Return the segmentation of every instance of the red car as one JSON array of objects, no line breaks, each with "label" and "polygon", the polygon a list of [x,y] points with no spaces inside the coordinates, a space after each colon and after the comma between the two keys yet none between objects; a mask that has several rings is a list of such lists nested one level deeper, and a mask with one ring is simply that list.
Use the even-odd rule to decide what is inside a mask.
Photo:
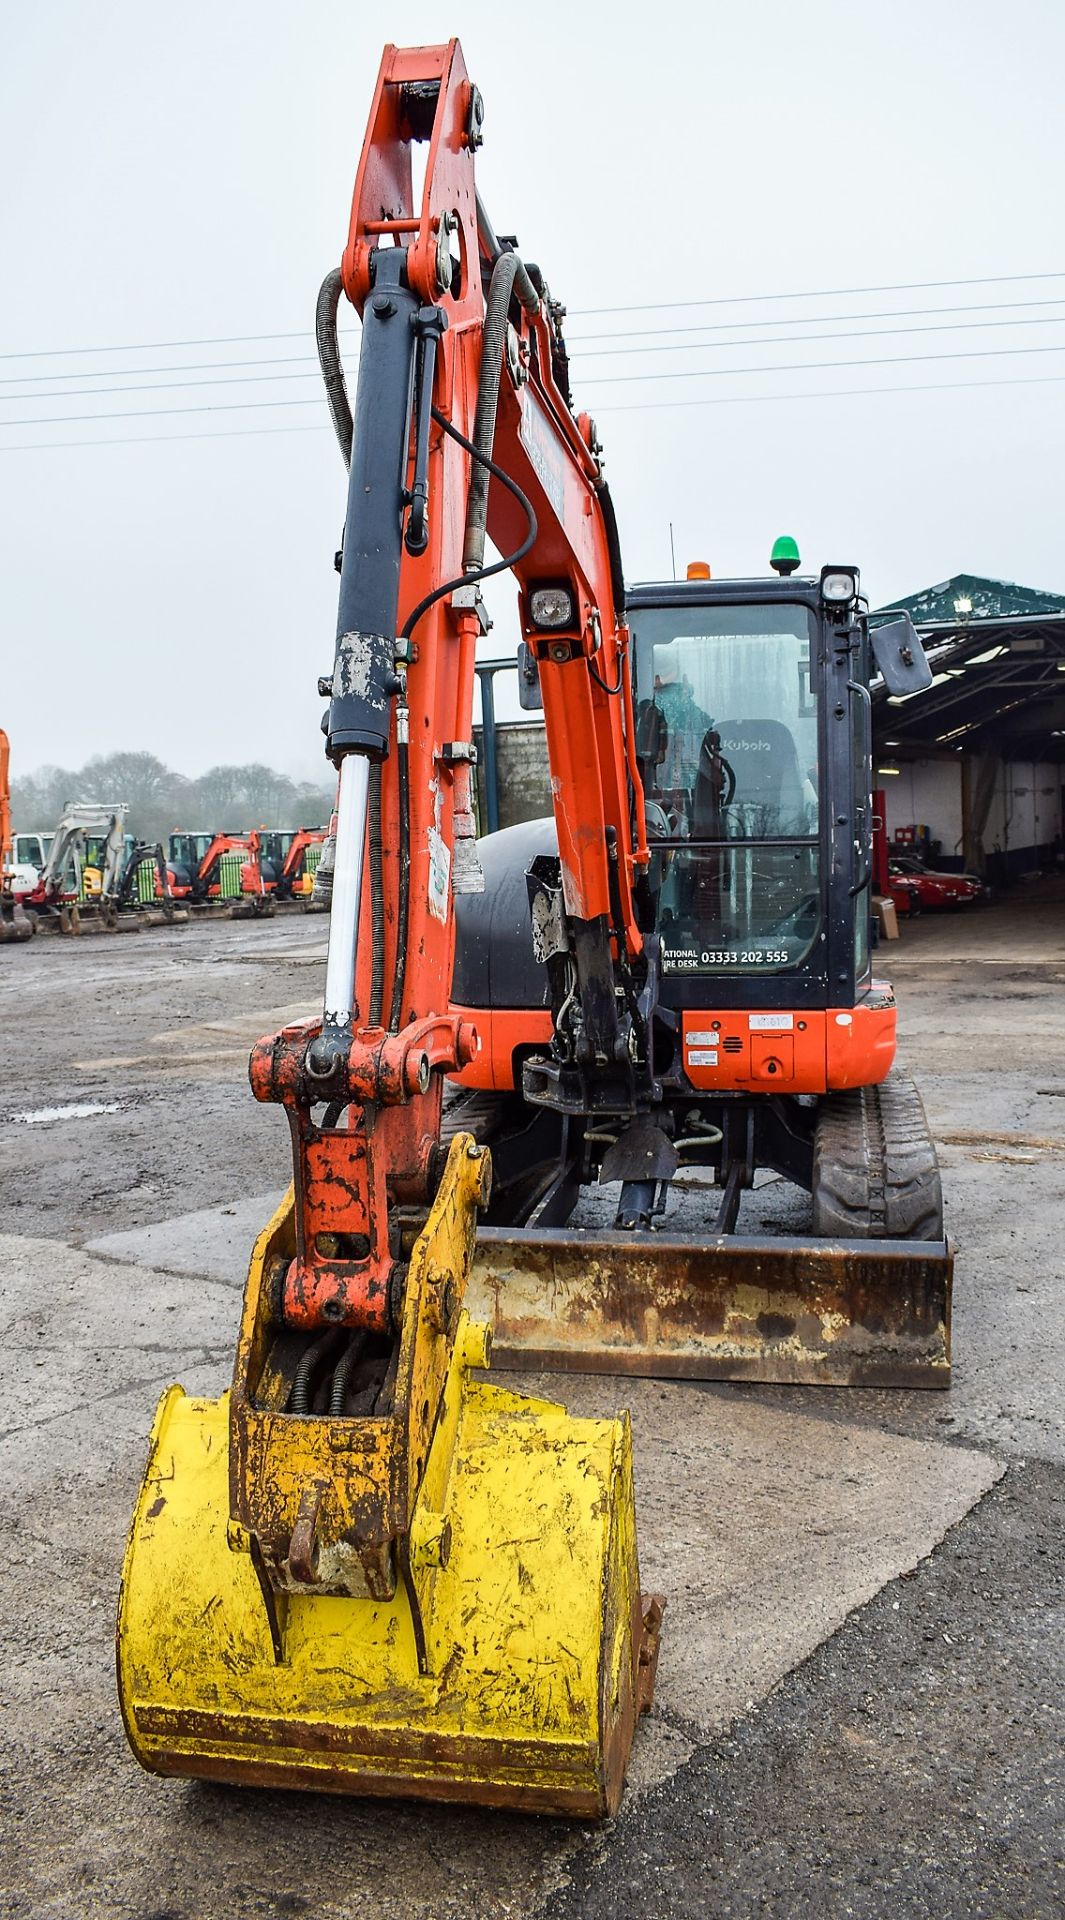
[{"label": "red car", "polygon": [[[988,898],[988,890],[980,879],[970,874],[928,870],[914,855],[893,855],[889,862],[889,883],[898,911],[913,912],[912,898],[916,891],[918,911],[939,908],[955,908],[980,902]],[[899,893],[905,894],[907,904],[901,905]]]},{"label": "red car", "polygon": [[894,863],[889,863],[888,893],[900,917],[911,917],[921,912],[921,901],[918,887],[912,876],[905,876],[895,869]]}]

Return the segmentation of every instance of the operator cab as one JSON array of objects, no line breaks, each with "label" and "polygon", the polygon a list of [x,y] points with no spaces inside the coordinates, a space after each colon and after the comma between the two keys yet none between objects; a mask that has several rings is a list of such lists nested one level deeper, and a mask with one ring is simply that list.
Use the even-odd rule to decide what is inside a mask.
[{"label": "operator cab", "polygon": [[647,834],[655,852],[650,873],[663,983],[670,977],[771,974],[801,966],[818,947],[824,930],[819,861],[820,714],[817,582],[710,581],[700,576],[688,583],[633,589],[629,602],[638,759],[644,791]]},{"label": "operator cab", "polygon": [[[881,1080],[894,1051],[894,1003],[889,990],[872,982],[872,792],[870,679],[878,671],[897,695],[927,683],[931,673],[908,617],[871,631],[856,567],[824,567],[818,575],[799,575],[795,542],[777,542],[771,576],[713,581],[706,566],[691,568],[688,579],[635,585],[626,595],[636,768],[634,815],[641,810],[651,859],[634,895],[647,964],[631,990],[645,994],[655,1082],[674,1091],[734,1096],[762,1086],[803,1096]],[[554,818],[512,827],[479,842],[486,892],[457,900],[453,1002],[471,1009],[548,1008],[544,965],[534,949],[527,879],[537,860],[558,858]],[[499,1021],[466,1083],[499,1086],[523,1071],[511,1028]],[[523,1024],[521,1044],[534,1053],[552,1034]]]},{"label": "operator cab", "polygon": [[215,837],[212,832],[174,832],[169,836],[167,857],[171,883],[180,889],[183,894],[190,892],[198,877],[200,865]]},{"label": "operator cab", "polygon": [[772,560],[778,576],[711,581],[706,567],[690,569],[688,580],[635,587],[628,597],[638,761],[643,785],[648,842],[653,844],[646,932],[658,935],[661,1002],[675,1008],[852,1008],[871,992],[872,849],[870,676],[873,669],[866,615],[855,568],[824,568],[819,576],[797,575],[794,542],[778,542]]}]

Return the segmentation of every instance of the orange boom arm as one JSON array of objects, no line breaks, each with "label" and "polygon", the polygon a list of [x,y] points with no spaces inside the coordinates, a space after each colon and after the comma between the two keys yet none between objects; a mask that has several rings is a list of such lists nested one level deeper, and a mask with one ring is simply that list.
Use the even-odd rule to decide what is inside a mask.
[{"label": "orange boom arm", "polygon": [[[319,304],[319,336],[331,407],[350,470],[334,672],[325,681],[327,750],[339,771],[337,848],[324,1014],[257,1045],[251,1077],[257,1097],[286,1105],[294,1140],[298,1251],[284,1279],[283,1312],[289,1324],[345,1324],[383,1330],[394,1315],[395,1207],[427,1199],[439,1174],[442,1075],[467,1066],[480,1044],[474,1025],[448,1008],[455,939],[453,893],[479,884],[470,793],[475,645],[486,624],[478,583],[509,563],[519,581],[524,624],[541,678],[561,860],[561,886],[586,1058],[631,1079],[644,1042],[615,992],[615,969],[641,966],[633,889],[646,854],[637,787],[618,548],[592,421],[569,407],[560,314],[540,276],[497,242],[474,186],[482,109],[455,40],[442,47],[385,50],[355,188],[350,230],[340,273],[327,279]],[[336,354],[336,308],[342,290],[363,316],[363,343],[353,419]],[[429,145],[420,203],[413,199],[411,147]],[[507,558],[490,568],[483,561],[486,533]]]}]

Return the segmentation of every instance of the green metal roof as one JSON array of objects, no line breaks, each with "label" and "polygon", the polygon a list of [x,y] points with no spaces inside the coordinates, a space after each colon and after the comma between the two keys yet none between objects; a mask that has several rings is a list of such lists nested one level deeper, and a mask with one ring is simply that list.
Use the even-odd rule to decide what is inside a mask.
[{"label": "green metal roof", "polygon": [[916,624],[934,621],[958,622],[960,612],[955,603],[960,599],[971,601],[971,612],[963,610],[965,619],[979,619],[1024,616],[1037,617],[1042,614],[1065,613],[1065,595],[1030,588],[1010,582],[962,573],[910,596],[893,600],[892,607],[909,611]]}]

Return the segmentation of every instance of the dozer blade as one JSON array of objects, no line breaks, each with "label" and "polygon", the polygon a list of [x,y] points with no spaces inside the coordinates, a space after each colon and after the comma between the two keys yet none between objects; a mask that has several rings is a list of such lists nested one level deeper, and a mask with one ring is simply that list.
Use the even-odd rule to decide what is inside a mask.
[{"label": "dozer blade", "polygon": [[[594,1818],[617,1808],[637,1716],[651,1702],[661,1605],[639,1595],[629,1419],[572,1419],[562,1407],[470,1378],[487,1360],[488,1335],[460,1312],[448,1338],[447,1367],[427,1459],[418,1458],[418,1492],[387,1596],[278,1588],[255,1537],[231,1515],[246,1442],[232,1452],[240,1418],[242,1337],[232,1398],[194,1399],[172,1387],[160,1403],[124,1565],[117,1638],[119,1692],[129,1743],[148,1770],[254,1784],[473,1802]],[[306,1501],[315,1457],[340,1476],[323,1494],[356,1518],[341,1540],[360,1540],[360,1499],[373,1508],[373,1458],[385,1447],[387,1420],[258,1415],[250,1401],[243,1417],[267,1423],[251,1430],[248,1457],[268,1464],[259,1493],[279,1502],[293,1473]],[[420,1283],[439,1274],[443,1245],[462,1214],[447,1176],[411,1265],[403,1337],[415,1324]],[[256,1246],[245,1309],[245,1336],[262,1309],[264,1269],[291,1245],[291,1207],[284,1207]],[[449,1175],[458,1164],[473,1142],[465,1137],[450,1150]],[[298,1559],[294,1533],[287,1571]]]},{"label": "dozer blade", "polygon": [[953,1256],[947,1243],[871,1239],[846,1243],[783,1237],[766,1240],[728,1236],[702,1243],[647,1232],[591,1234],[570,1228],[527,1232],[481,1228],[468,1292],[469,1310],[492,1325],[496,1365],[697,1379],[849,1386],[948,1387],[950,1382],[950,1321]]}]

